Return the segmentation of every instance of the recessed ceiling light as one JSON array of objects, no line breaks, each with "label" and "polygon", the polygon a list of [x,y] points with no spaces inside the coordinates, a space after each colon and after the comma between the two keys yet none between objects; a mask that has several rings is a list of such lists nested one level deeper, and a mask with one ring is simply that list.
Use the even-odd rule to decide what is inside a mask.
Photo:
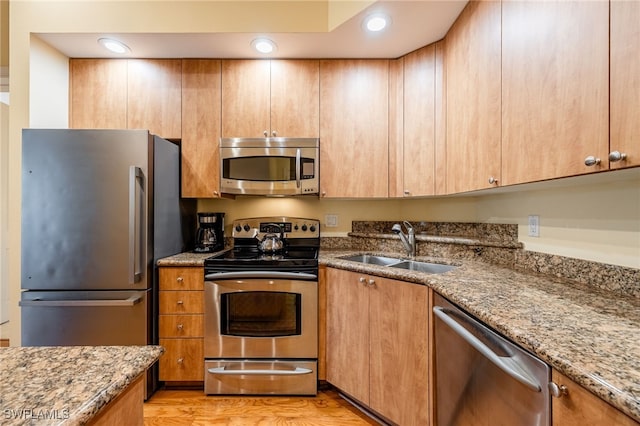
[{"label": "recessed ceiling light", "polygon": [[131,50],[128,46],[123,43],[113,39],[105,38],[100,38],[97,42],[108,50],[114,53],[123,54],[131,52]]},{"label": "recessed ceiling light", "polygon": [[254,39],[251,43],[251,47],[260,53],[266,54],[271,53],[277,50],[277,46],[272,40],[265,38]]},{"label": "recessed ceiling light", "polygon": [[373,32],[379,32],[383,30],[390,25],[390,19],[387,15],[380,13],[376,13],[367,16],[364,22],[364,26],[368,31]]}]

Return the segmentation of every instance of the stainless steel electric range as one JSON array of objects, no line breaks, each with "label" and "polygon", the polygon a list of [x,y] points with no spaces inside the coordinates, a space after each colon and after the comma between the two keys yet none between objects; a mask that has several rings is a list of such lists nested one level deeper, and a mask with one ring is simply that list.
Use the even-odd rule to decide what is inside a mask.
[{"label": "stainless steel electric range", "polygon": [[288,217],[261,217],[233,221],[233,249],[205,260],[205,331],[204,344],[205,366],[205,393],[210,394],[246,394],[315,395],[317,390],[318,322],[318,252],[320,241],[318,220]]}]

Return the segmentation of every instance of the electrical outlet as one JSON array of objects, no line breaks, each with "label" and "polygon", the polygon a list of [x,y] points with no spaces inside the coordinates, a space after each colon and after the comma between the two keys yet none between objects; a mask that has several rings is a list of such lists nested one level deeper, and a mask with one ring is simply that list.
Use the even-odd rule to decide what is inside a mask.
[{"label": "electrical outlet", "polygon": [[528,235],[532,237],[539,237],[539,216],[537,215],[529,215],[528,218]]},{"label": "electrical outlet", "polygon": [[337,227],[338,225],[338,215],[332,214],[329,214],[325,215],[325,223],[326,227]]}]

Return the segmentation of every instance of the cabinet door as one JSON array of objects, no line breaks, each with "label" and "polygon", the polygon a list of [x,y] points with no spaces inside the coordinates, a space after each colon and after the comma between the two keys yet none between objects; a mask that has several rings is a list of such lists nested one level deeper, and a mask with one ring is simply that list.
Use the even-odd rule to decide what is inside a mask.
[{"label": "cabinet door", "polygon": [[287,137],[319,137],[319,60],[271,60],[270,130],[278,136]]},{"label": "cabinet door", "polygon": [[[608,169],[609,43],[609,2],[553,1],[546,2],[502,1],[502,77],[503,81],[502,134],[502,182],[506,185],[574,175]],[[587,166],[584,159],[591,156],[603,159],[600,165]]]},{"label": "cabinet door", "polygon": [[204,381],[204,367],[203,363],[204,357],[204,349],[203,339],[165,339],[161,338],[158,343],[165,348],[165,353],[159,358],[159,379],[163,381]]},{"label": "cabinet door", "polygon": [[404,58],[404,95],[403,120],[404,124],[403,139],[403,192],[403,196],[422,196],[434,194],[435,149],[435,45],[432,44],[414,52],[407,54]]},{"label": "cabinet door", "polygon": [[420,285],[377,277],[373,277],[375,283],[369,286],[370,292],[370,312],[375,313],[370,316],[370,407],[395,423],[403,425],[425,425],[429,423],[428,372],[428,334],[429,326],[428,287]]},{"label": "cabinet door", "polygon": [[609,4],[611,8],[610,71],[610,121],[610,150],[626,154],[626,159],[618,161],[611,161],[609,166],[613,169],[640,165],[640,35],[640,1],[613,1]]},{"label": "cabinet door", "polygon": [[127,128],[127,61],[110,59],[69,59],[70,73],[70,128],[117,129]]},{"label": "cabinet door", "polygon": [[388,197],[388,114],[389,60],[321,60],[320,65],[320,127],[321,141],[320,184],[322,196],[355,198],[362,197]]},{"label": "cabinet door", "polygon": [[270,60],[223,60],[222,65],[222,137],[265,137],[264,132],[270,132]]},{"label": "cabinet door", "polygon": [[553,369],[552,374],[552,379],[556,384],[566,386],[567,393],[559,398],[552,398],[552,422],[553,426],[608,426],[612,425],[621,426],[637,426],[640,424],[635,421],[568,378]]},{"label": "cabinet door", "polygon": [[501,28],[501,3],[492,1],[469,2],[446,36],[445,43],[446,90],[446,193],[456,193],[492,187],[500,179],[501,113]]},{"label": "cabinet door", "polygon": [[219,60],[190,60],[184,59],[182,66],[182,139],[181,143],[182,165],[182,197],[204,198],[219,197],[219,184],[220,164],[219,143],[221,132],[221,65]]},{"label": "cabinet door", "polygon": [[369,402],[369,291],[366,285],[358,281],[364,275],[328,268],[326,272],[326,347],[327,381],[354,398],[366,404]]},{"label": "cabinet door", "polygon": [[136,59],[128,61],[128,89],[127,104],[128,108],[127,123],[127,129],[148,129],[152,133],[164,138],[175,139],[181,139],[181,59]]}]

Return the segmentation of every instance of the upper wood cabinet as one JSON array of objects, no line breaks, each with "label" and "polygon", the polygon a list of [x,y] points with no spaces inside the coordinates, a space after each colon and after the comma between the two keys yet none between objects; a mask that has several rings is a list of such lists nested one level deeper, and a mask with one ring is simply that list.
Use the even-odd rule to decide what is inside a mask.
[{"label": "upper wood cabinet", "polygon": [[501,3],[492,1],[471,1],[465,8],[446,36],[445,43],[446,95],[446,193],[456,193],[493,187],[501,178],[501,21]]},{"label": "upper wood cabinet", "polygon": [[127,129],[149,129],[151,133],[170,139],[181,139],[181,80],[182,64],[180,59],[136,59],[127,61],[128,66]]},{"label": "upper wood cabinet", "polygon": [[371,197],[388,197],[389,173],[388,135],[389,89],[389,60],[321,60],[320,65],[320,134],[321,138],[320,145],[321,158],[320,167],[320,189],[322,197],[366,198]]},{"label": "upper wood cabinet", "polygon": [[640,424],[579,385],[555,370],[552,370],[552,379],[557,385],[565,387],[567,393],[557,398],[552,398],[553,426],[608,426],[612,425],[621,426],[638,426]]},{"label": "upper wood cabinet", "polygon": [[403,166],[401,170],[403,178],[403,186],[402,195],[406,197],[434,195],[435,187],[435,111],[436,69],[435,43],[427,46],[404,56],[403,107]]},{"label": "upper wood cabinet", "polygon": [[[610,6],[610,92],[610,167],[613,169],[640,165],[640,33],[640,1],[611,1]],[[625,157],[618,160],[616,153],[625,154]]]},{"label": "upper wood cabinet", "polygon": [[[562,1],[540,2],[506,1],[502,5],[502,183],[508,185],[586,173],[608,169],[609,123],[609,2],[568,2]],[[588,157],[600,158],[602,163],[589,165]]]},{"label": "upper wood cabinet", "polygon": [[217,60],[207,60],[185,59],[182,64],[182,139],[181,143],[182,163],[181,171],[182,175],[182,197],[204,198],[219,197],[219,184],[220,164],[219,143],[221,132],[221,62]]},{"label": "upper wood cabinet", "polygon": [[70,71],[69,77],[70,99],[69,128],[119,129],[127,128],[127,60],[83,59],[70,59],[69,63]]},{"label": "upper wood cabinet", "polygon": [[222,136],[227,137],[263,137],[267,136],[296,137],[318,137],[319,131],[319,62],[315,60],[226,60],[222,62]]}]

